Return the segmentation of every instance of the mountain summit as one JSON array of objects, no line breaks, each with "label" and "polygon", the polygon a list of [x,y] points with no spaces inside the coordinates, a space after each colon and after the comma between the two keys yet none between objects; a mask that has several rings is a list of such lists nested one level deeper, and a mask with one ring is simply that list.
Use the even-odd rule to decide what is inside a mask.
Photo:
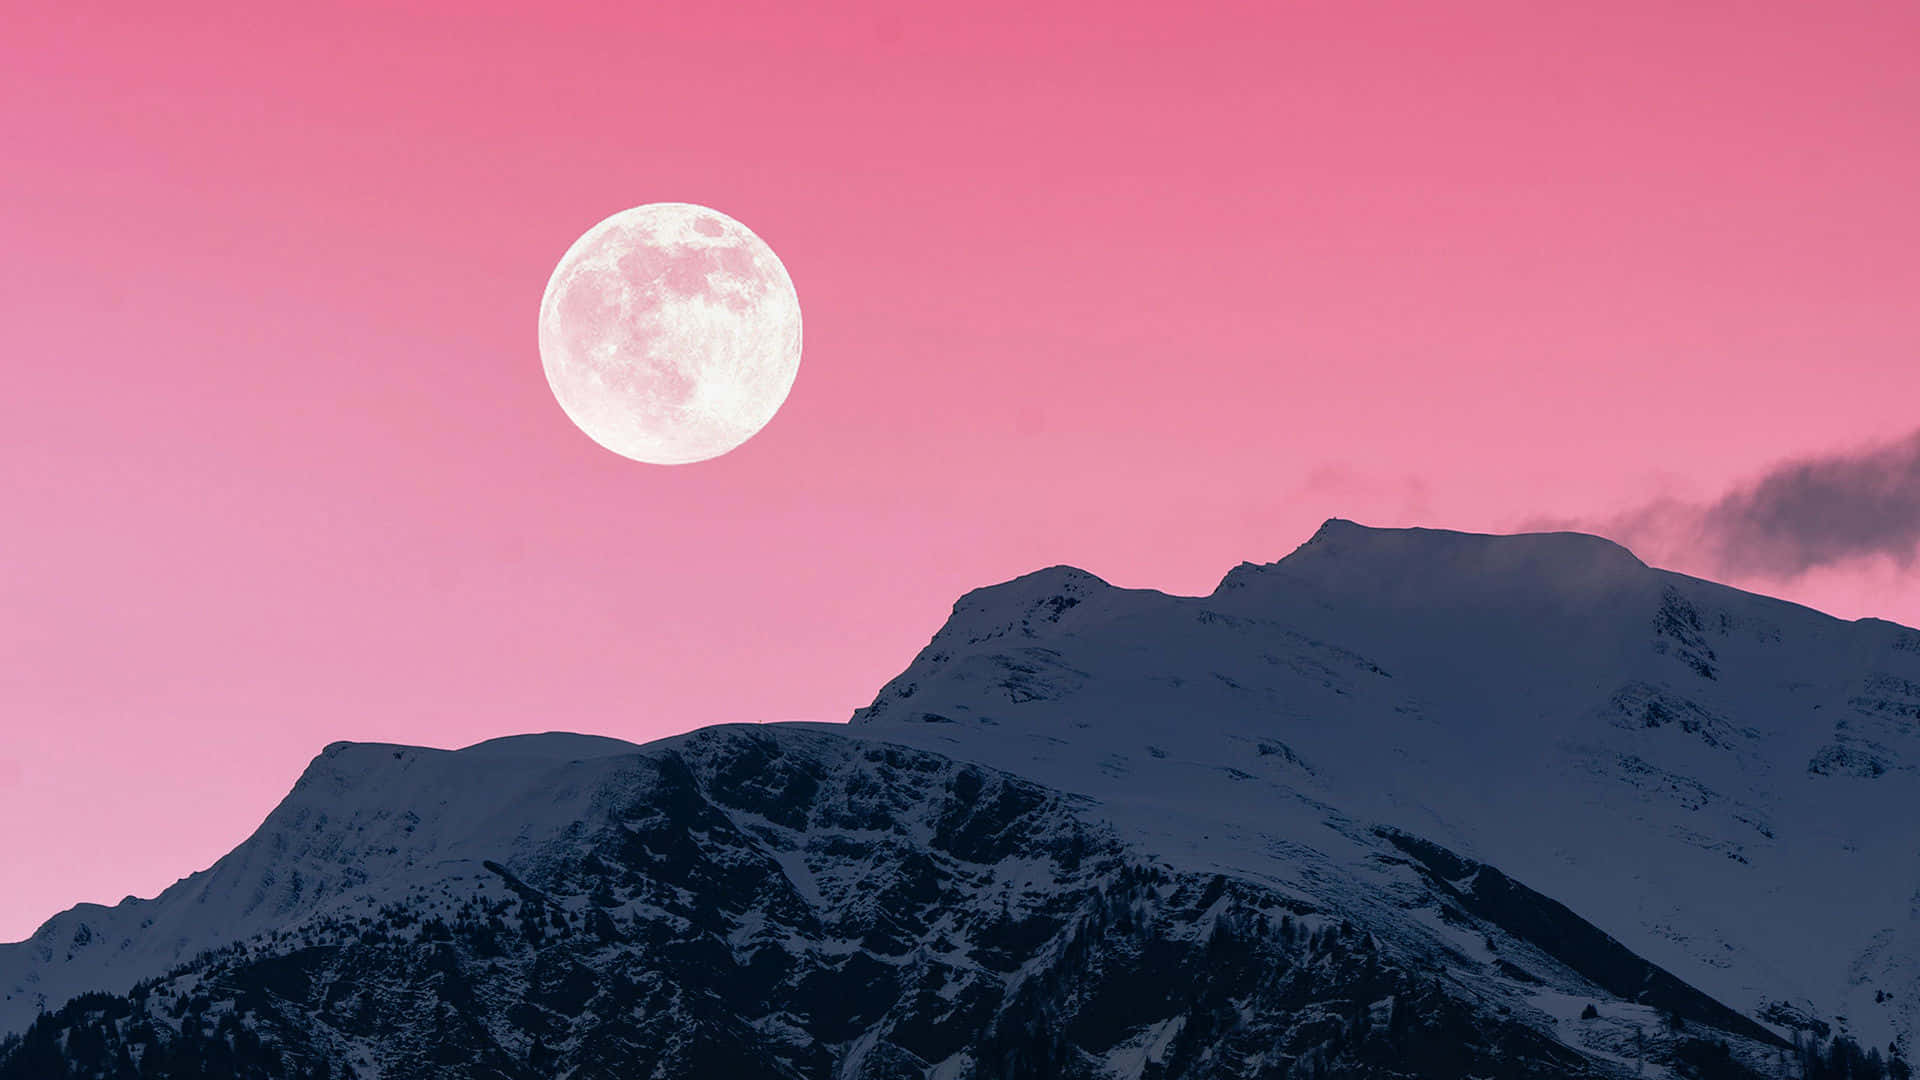
[{"label": "mountain summit", "polygon": [[[1648,567],[1616,544],[1576,533],[1488,536],[1420,529],[1382,530],[1335,520],[1280,562],[1234,568],[1209,597],[1192,598],[1113,588],[1078,572],[1050,571],[967,595],[921,655],[854,719],[863,734],[941,747],[1102,799],[1110,813],[1137,800],[1199,813],[1198,792],[1219,796],[1221,830],[1265,819],[1268,803],[1309,795],[1358,818],[1403,826],[1492,863],[1574,906],[1642,953],[1754,1011],[1781,1004],[1840,1017],[1878,1041],[1909,1034],[1920,999],[1920,865],[1907,812],[1920,782],[1920,633],[1875,619],[1846,623],[1803,607]],[[1261,857],[1251,850],[1206,856],[1251,869]],[[1215,781],[1175,780],[1176,771],[1213,770]]]},{"label": "mountain summit", "polygon": [[102,1075],[224,1057],[234,1075],[488,1076],[1073,1077],[1799,1075],[1812,1057],[1898,1071],[1920,1012],[1920,865],[1909,820],[1920,791],[1920,633],[1880,621],[1853,622],[1647,566],[1615,543],[1574,533],[1497,536],[1333,522],[1280,562],[1237,566],[1204,598],[1116,588],[1087,572],[1059,566],[966,594],[924,650],[849,723],[718,727],[642,746],[586,736],[531,735],[450,751],[358,743],[329,746],[253,836],[214,866],[153,899],[71,909],[0,954],[0,1076]]}]

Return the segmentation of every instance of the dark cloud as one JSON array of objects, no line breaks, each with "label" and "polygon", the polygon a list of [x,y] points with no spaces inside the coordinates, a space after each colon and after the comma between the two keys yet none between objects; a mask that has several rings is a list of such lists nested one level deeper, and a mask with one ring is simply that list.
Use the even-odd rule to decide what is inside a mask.
[{"label": "dark cloud", "polygon": [[1600,531],[1653,558],[1683,554],[1708,561],[1721,573],[1732,576],[1755,575],[1782,578],[1864,557],[1888,556],[1904,567],[1912,565],[1920,553],[1920,432],[1898,442],[1857,451],[1803,458],[1778,465],[1754,482],[1707,504],[1662,499],[1597,525]]}]

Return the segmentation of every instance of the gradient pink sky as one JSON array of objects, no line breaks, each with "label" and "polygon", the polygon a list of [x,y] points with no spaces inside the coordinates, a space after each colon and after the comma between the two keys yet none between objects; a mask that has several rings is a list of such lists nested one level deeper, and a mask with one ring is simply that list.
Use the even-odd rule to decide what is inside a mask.
[{"label": "gradient pink sky", "polygon": [[[805,5],[32,5],[10,13],[0,41],[0,302],[8,388],[0,400],[0,850],[0,939],[16,939],[71,902],[147,895],[215,859],[251,830],[324,743],[345,738],[456,746],[507,733],[563,727],[643,740],[714,722],[844,718],[909,661],[964,590],[1065,561],[1124,585],[1203,593],[1236,561],[1280,558],[1327,517],[1484,530],[1616,513],[1657,496],[1708,499],[1784,458],[1892,440],[1920,423],[1917,7],[1909,4],[1281,4],[1181,10],[1162,4],[992,2],[941,9]],[[546,275],[575,236],[615,209],[668,199],[709,204],[749,224],[783,256],[806,310],[805,360],[786,408],[740,451],[700,466],[649,468],[607,454],[570,425],[546,389],[533,330]],[[1920,622],[1920,584],[1889,560],[1740,583],[1843,613]]]}]

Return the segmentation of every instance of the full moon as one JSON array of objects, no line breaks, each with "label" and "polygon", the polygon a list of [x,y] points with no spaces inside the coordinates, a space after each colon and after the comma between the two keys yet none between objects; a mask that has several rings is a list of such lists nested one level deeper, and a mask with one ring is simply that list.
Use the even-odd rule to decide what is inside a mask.
[{"label": "full moon", "polygon": [[652,203],[619,212],[598,223],[571,245],[551,275],[540,307],[539,348],[547,380],[565,414],[600,446],[633,460],[655,464],[684,464],[710,459],[732,451],[764,427],[783,404],[795,379],[801,355],[801,315],[794,285],[773,250],[745,226],[720,212],[690,203]]}]

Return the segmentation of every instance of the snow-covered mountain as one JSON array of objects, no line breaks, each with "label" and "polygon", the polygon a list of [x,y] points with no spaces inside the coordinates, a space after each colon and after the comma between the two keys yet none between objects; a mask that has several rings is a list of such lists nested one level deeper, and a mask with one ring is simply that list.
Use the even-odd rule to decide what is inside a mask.
[{"label": "snow-covered mountain", "polygon": [[100,1071],[227,1054],[233,1076],[352,1066],[360,1076],[893,1076],[1794,1075],[1792,1042],[1839,1031],[1882,1056],[1911,1042],[1920,988],[1920,633],[1879,621],[1852,622],[1646,566],[1611,542],[1570,533],[1497,537],[1331,523],[1281,562],[1237,567],[1206,598],[1117,589],[1082,571],[1056,567],[966,595],[926,649],[851,723],[715,728],[643,746],[577,735],[524,736],[453,751],[361,744],[329,746],[253,836],[216,865],[152,899],[74,908],[0,953],[0,1032],[27,1032],[0,1056],[0,1078],[100,1058]]},{"label": "snow-covered mountain", "polygon": [[967,595],[928,648],[855,719],[861,733],[954,752],[1098,798],[1146,831],[1168,811],[1195,818],[1155,840],[1188,863],[1285,873],[1286,855],[1269,858],[1255,839],[1221,842],[1287,812],[1305,792],[1357,818],[1394,824],[1491,863],[1569,904],[1643,955],[1748,1011],[1781,1003],[1846,1022],[1876,1044],[1912,1033],[1920,990],[1920,632],[1876,620],[1847,623],[1801,607],[1645,566],[1617,544],[1573,533],[1494,537],[1424,530],[1377,530],[1333,520],[1285,560],[1235,568],[1207,598],[1113,589],[1086,573],[1059,567]]}]

